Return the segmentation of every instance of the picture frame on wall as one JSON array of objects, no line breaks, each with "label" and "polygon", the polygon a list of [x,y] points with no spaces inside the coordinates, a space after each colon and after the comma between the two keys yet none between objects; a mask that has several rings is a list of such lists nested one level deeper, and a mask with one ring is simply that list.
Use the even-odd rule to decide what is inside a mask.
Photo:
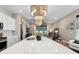
[{"label": "picture frame on wall", "polygon": [[69,24],[66,24],[66,30],[69,30]]},{"label": "picture frame on wall", "polygon": [[68,24],[66,24],[66,30],[74,30],[75,28],[75,21],[72,22]]},{"label": "picture frame on wall", "polygon": [[75,28],[75,21],[72,21],[70,24],[70,30],[74,30]]}]

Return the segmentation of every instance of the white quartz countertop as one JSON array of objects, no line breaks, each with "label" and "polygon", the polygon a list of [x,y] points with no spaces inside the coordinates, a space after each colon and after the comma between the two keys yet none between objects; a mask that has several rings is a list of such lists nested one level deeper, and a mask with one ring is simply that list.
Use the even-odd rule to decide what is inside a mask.
[{"label": "white quartz countertop", "polygon": [[[42,54],[40,53],[45,54],[52,54],[50,53],[55,54],[75,54],[77,53],[64,46],[48,38],[42,36],[42,40],[40,41],[35,40],[37,39],[33,40],[26,40],[27,38],[12,46],[8,48],[1,52],[0,53],[3,54],[38,54],[36,53]],[[31,37],[33,37],[32,35]],[[35,37],[35,36],[34,35],[34,37]]]}]

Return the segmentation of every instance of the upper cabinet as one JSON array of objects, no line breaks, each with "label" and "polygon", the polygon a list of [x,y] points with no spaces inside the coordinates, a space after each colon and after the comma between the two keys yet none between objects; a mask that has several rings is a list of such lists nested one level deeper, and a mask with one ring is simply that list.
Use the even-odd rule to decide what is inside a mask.
[{"label": "upper cabinet", "polygon": [[15,19],[14,19],[9,16],[2,13],[0,13],[0,22],[4,23],[3,24],[3,30],[15,30]]}]

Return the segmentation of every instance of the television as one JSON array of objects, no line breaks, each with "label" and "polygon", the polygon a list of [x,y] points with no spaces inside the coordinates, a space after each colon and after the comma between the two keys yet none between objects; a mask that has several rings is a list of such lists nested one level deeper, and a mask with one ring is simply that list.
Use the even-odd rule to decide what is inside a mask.
[{"label": "television", "polygon": [[4,23],[0,22],[0,30],[4,29],[3,28],[3,24]]}]

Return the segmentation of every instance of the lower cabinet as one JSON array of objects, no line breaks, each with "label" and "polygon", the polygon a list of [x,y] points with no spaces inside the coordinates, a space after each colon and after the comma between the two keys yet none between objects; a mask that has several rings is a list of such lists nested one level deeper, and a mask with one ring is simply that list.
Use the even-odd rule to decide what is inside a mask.
[{"label": "lower cabinet", "polygon": [[17,43],[18,41],[19,43],[18,35],[14,35],[16,36],[10,36],[7,41],[7,47],[9,47]]}]

